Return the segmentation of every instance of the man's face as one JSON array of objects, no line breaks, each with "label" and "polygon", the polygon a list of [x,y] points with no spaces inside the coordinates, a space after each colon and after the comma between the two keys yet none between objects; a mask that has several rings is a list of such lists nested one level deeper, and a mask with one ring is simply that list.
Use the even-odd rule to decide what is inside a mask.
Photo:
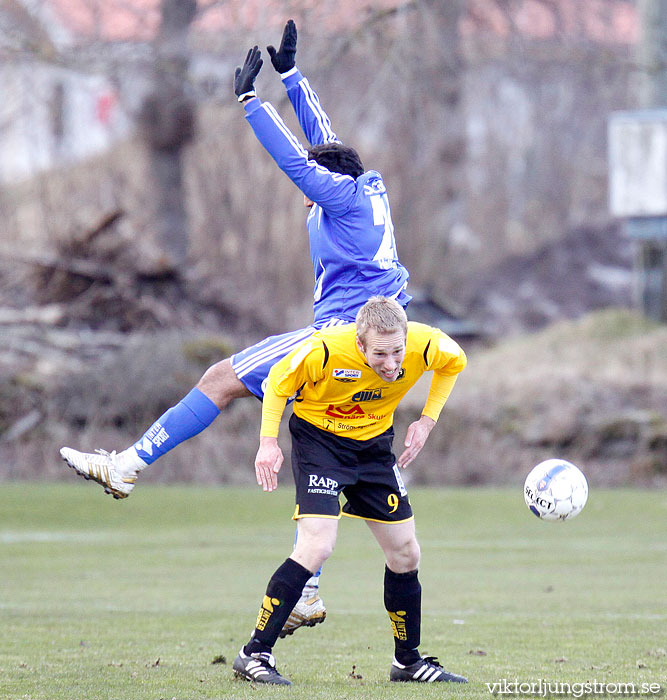
[{"label": "man's face", "polygon": [[367,332],[364,344],[357,337],[357,346],[371,368],[383,381],[392,382],[398,378],[406,352],[406,339],[402,330],[388,333],[379,333],[371,329]]}]

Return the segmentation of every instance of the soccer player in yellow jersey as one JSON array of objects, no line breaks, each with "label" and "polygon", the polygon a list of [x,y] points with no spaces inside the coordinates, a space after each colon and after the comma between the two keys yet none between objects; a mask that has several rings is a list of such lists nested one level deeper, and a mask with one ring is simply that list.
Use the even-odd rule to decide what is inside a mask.
[{"label": "soccer player in yellow jersey", "polygon": [[[421,586],[417,575],[420,553],[411,506],[400,472],[418,455],[435,424],[458,376],[466,364],[466,356],[458,344],[438,329],[408,321],[402,307],[392,299],[374,296],[360,309],[355,324],[330,328],[316,333],[271,368],[264,396],[260,444],[255,463],[257,480],[266,492],[275,490],[283,456],[277,441],[280,420],[288,398],[297,393],[290,422],[298,536],[293,552],[275,572],[269,582],[251,639],[240,651],[232,667],[237,674],[255,682],[288,685],[292,683],[277,671],[272,649],[308,578],[323,565],[334,549],[340,515],[364,519],[386,556],[384,600],[394,634],[395,654],[390,673],[390,681],[433,682],[467,682],[464,677],[445,671],[434,657],[422,657],[419,651],[421,619]],[[398,403],[424,372],[433,370],[432,384],[421,417],[408,427],[404,449],[397,461],[393,453],[393,415]],[[347,501],[341,510],[339,497],[342,492]]]}]

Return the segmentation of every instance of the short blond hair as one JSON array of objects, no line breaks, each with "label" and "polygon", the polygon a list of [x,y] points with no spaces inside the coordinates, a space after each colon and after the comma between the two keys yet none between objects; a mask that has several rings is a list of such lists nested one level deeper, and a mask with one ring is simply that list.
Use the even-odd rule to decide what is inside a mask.
[{"label": "short blond hair", "polygon": [[380,296],[370,298],[359,310],[356,317],[357,337],[364,347],[368,331],[373,330],[379,334],[401,331],[407,337],[407,317],[405,311],[401,305],[393,299]]}]

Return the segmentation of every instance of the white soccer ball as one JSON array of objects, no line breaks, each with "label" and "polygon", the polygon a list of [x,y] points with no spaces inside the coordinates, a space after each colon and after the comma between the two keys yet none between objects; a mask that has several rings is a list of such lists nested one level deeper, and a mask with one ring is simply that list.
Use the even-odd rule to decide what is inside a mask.
[{"label": "white soccer ball", "polygon": [[524,495],[525,501],[530,510],[539,518],[545,520],[559,520],[563,521],[574,517],[579,514],[587,502],[588,494],[588,485],[585,477],[578,467],[571,463],[561,459],[549,459],[535,466],[526,478],[524,486]]}]

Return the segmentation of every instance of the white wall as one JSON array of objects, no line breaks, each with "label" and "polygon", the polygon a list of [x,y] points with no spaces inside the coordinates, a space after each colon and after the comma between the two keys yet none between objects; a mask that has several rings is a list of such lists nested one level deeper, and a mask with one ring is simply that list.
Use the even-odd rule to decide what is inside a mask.
[{"label": "white wall", "polygon": [[67,164],[103,151],[128,133],[130,126],[129,119],[123,112],[114,87],[101,76],[79,74],[62,67],[31,61],[3,64],[0,71],[0,184],[10,184],[29,178],[43,170]]}]

